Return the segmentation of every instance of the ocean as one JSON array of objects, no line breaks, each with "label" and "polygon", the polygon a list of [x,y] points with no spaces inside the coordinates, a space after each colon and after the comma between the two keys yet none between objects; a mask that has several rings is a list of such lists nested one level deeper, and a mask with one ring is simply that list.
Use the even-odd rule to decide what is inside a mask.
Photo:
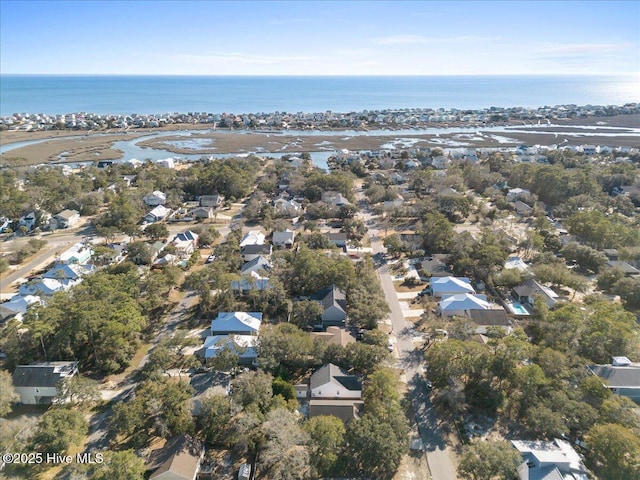
[{"label": "ocean", "polygon": [[0,116],[8,116],[14,113],[29,113],[60,114],[86,112],[101,114],[148,114],[200,112],[217,113],[323,112],[329,110],[335,112],[411,108],[479,109],[493,107],[535,107],[561,105],[617,105],[640,102],[640,79],[636,76],[437,76],[317,77],[171,76],[86,76],[64,75],[0,75]]}]

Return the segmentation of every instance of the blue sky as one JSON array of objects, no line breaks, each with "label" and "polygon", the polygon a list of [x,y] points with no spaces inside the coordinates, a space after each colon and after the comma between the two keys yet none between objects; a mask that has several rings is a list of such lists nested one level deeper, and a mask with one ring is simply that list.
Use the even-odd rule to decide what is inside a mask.
[{"label": "blue sky", "polygon": [[110,1],[0,0],[0,72],[43,74],[171,74],[194,75],[446,75],[537,74],[640,74],[640,1],[493,1],[416,1],[402,2],[374,1],[281,1]]}]

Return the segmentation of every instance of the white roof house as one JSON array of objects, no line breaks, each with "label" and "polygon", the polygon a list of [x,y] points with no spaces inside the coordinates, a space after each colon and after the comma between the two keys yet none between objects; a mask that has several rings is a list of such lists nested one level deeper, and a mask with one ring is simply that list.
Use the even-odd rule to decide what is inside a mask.
[{"label": "white roof house", "polygon": [[448,276],[444,277],[432,277],[430,280],[430,287],[431,295],[435,297],[442,297],[446,295],[451,295],[467,293],[475,294],[475,289],[471,286],[469,278],[463,277],[455,277]]},{"label": "white roof house", "polygon": [[70,264],[58,264],[42,275],[42,278],[56,279],[61,280],[77,280],[91,272],[96,268],[92,265]]},{"label": "white roof house", "polygon": [[241,241],[239,246],[242,247],[249,245],[263,245],[265,242],[265,235],[261,232],[256,230],[252,230],[245,234]]},{"label": "white roof house", "polygon": [[152,223],[157,221],[162,220],[168,216],[171,211],[170,209],[165,207],[162,205],[158,205],[151,210],[146,216],[145,214],[144,220],[149,223]]},{"label": "white roof house", "polygon": [[166,201],[166,194],[160,191],[154,191],[148,194],[143,197],[143,201],[146,205],[151,206],[163,205]]},{"label": "white roof house", "polygon": [[36,295],[50,296],[57,292],[69,290],[68,289],[80,282],[78,280],[60,279],[48,278],[40,278],[20,285],[19,290],[19,294],[23,296]]},{"label": "white roof house", "polygon": [[228,335],[232,334],[245,335],[257,335],[259,331],[263,314],[260,312],[219,312],[217,317],[211,322],[211,335]]},{"label": "white roof house", "polygon": [[520,272],[524,272],[529,270],[529,266],[519,257],[515,256],[513,257],[509,257],[505,262],[503,269],[516,269],[520,271]]},{"label": "white roof house", "polygon": [[81,242],[78,242],[62,253],[61,253],[57,259],[56,259],[58,263],[71,264],[84,264],[88,262],[92,254],[94,253],[92,249]]},{"label": "white roof house", "polygon": [[14,318],[21,322],[23,316],[31,305],[40,303],[41,301],[39,296],[27,295],[23,296],[16,294],[7,302],[0,304],[2,311],[2,321],[5,315],[9,318]]},{"label": "white roof house", "polygon": [[203,347],[205,360],[211,359],[218,355],[225,347],[233,349],[239,356],[239,363],[244,364],[252,364],[257,358],[257,353],[256,349],[257,341],[257,337],[252,335],[216,335],[214,336],[208,336],[205,340]]},{"label": "white roof house", "polygon": [[544,441],[527,441],[515,440],[511,441],[512,446],[522,455],[523,463],[519,470],[520,479],[542,479],[585,480],[589,479],[588,471],[584,465],[580,456],[567,441],[556,439],[550,442]]},{"label": "white roof house", "polygon": [[175,161],[173,158],[169,157],[169,158],[158,160],[156,162],[157,165],[161,167],[168,168],[175,168]]},{"label": "white roof house", "polygon": [[296,233],[288,228],[283,231],[277,231],[273,233],[273,239],[272,237],[273,244],[277,247],[283,246],[286,247],[291,247],[295,241],[295,237]]},{"label": "white roof house", "polygon": [[446,296],[440,301],[437,309],[439,314],[446,316],[469,316],[469,311],[474,310],[489,310],[492,306],[483,295],[474,295],[465,293],[461,294]]},{"label": "white roof house", "polygon": [[236,281],[231,281],[231,288],[235,291],[247,292],[252,290],[256,290],[261,291],[268,289],[270,285],[268,277],[264,277],[255,271],[252,271],[247,274],[243,275],[241,279]]}]

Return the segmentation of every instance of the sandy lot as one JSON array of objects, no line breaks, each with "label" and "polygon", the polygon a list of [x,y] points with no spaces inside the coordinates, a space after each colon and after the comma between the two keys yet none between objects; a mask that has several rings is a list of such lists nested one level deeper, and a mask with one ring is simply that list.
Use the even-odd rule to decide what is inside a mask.
[{"label": "sandy lot", "polygon": [[[202,130],[202,133],[195,133],[188,138],[200,143],[196,147],[171,144],[172,141],[184,141],[186,137],[168,136],[140,142],[139,146],[167,150],[178,155],[185,154],[227,154],[253,152],[292,153],[296,152],[329,151],[345,148],[351,150],[370,150],[388,148],[390,144],[400,149],[407,146],[422,147],[503,147],[524,144],[531,145],[566,144],[570,145],[593,144],[620,146],[640,146],[640,138],[637,134],[614,137],[608,137],[602,134],[616,132],[610,127],[640,127],[640,115],[623,115],[615,117],[603,117],[569,120],[555,122],[572,128],[555,129],[555,133],[544,133],[545,126],[536,127],[539,133],[505,133],[483,132],[481,127],[462,133],[425,134],[420,132],[399,135],[390,131],[381,136],[374,136],[324,135],[307,136],[276,132],[243,131],[239,132],[213,132],[208,125],[175,125],[153,130],[145,129],[113,132],[107,135],[102,132],[83,132],[61,131],[39,132],[0,132],[0,145],[29,140],[65,138],[19,148],[2,155],[2,164],[27,165],[61,161],[61,153],[65,162],[94,161],[121,158],[122,152],[112,148],[114,141],[131,140],[158,131]],[[581,126],[607,126],[610,130],[580,130]],[[572,136],[567,133],[581,131],[584,136]],[[512,121],[514,127],[528,122]]]}]

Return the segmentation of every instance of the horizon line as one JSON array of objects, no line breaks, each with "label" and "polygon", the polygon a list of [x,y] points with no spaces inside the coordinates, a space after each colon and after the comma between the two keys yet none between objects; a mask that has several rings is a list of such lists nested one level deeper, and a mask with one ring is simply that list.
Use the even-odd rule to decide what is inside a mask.
[{"label": "horizon line", "polygon": [[377,78],[420,77],[506,77],[529,76],[552,76],[603,77],[640,77],[640,71],[638,72],[616,73],[517,73],[490,73],[484,74],[470,73],[456,74],[452,73],[432,74],[240,74],[200,74],[146,73],[0,73],[0,76],[71,76],[96,77],[214,77],[219,77],[274,78],[356,78],[373,77]]}]

